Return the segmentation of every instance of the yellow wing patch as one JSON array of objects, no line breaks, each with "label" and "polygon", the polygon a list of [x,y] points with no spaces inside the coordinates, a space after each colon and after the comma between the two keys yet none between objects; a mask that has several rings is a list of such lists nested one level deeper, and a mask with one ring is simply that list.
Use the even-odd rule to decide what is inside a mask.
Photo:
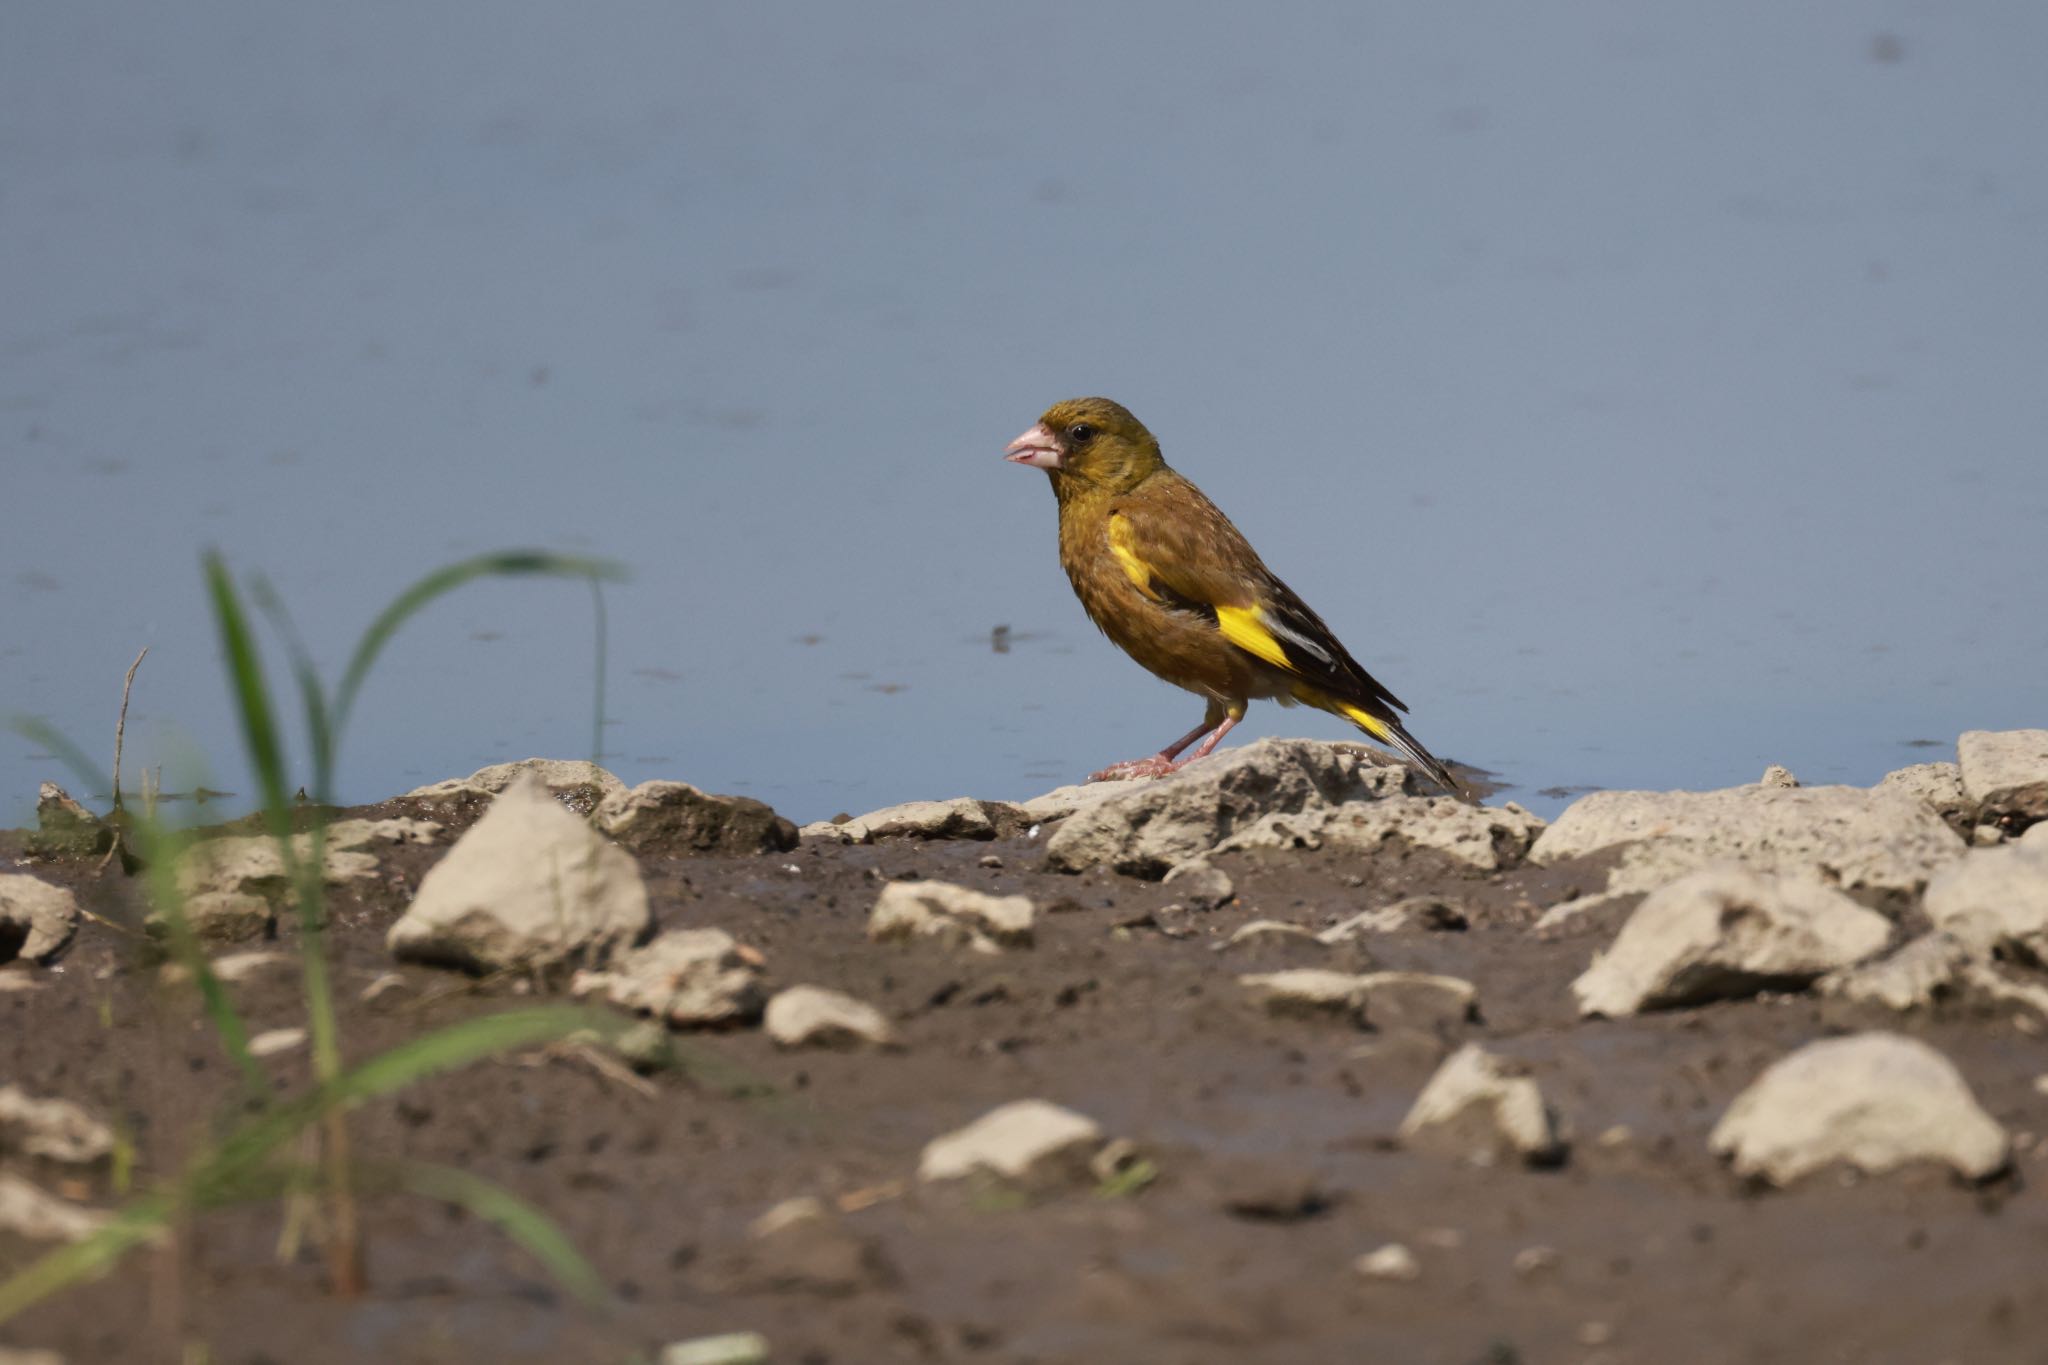
[{"label": "yellow wing patch", "polygon": [[1132,543],[1133,538],[1127,520],[1122,515],[1112,515],[1108,524],[1108,535],[1111,551],[1132,582],[1142,594],[1155,601],[1161,600],[1152,586],[1152,574],[1150,569],[1137,553]]},{"label": "yellow wing patch", "polygon": [[1260,609],[1256,607],[1218,606],[1215,610],[1220,630],[1231,643],[1272,665],[1293,671],[1282,645],[1262,621]]},{"label": "yellow wing patch", "polygon": [[1292,688],[1295,698],[1309,705],[1341,715],[1375,738],[1386,743],[1396,743],[1387,725],[1360,707],[1337,700],[1321,690],[1305,684],[1297,684]]}]

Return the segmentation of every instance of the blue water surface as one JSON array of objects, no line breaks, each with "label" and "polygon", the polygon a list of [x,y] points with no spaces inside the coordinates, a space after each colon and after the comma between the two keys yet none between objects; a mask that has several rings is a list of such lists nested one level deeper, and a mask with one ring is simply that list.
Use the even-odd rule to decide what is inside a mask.
[{"label": "blue water surface", "polygon": [[[1579,786],[1723,786],[1783,762],[1807,781],[1869,782],[1972,729],[2048,724],[2048,156],[2048,9],[2034,3],[1666,6],[1490,3],[738,6],[22,0],[0,40],[0,710],[40,714],[105,756],[128,661],[148,644],[129,723],[129,767],[164,765],[164,785],[249,791],[197,565],[205,545],[270,578],[330,670],[385,598],[435,564],[490,547],[533,545],[616,557],[634,578],[609,594],[608,764],[629,781],[668,776],[763,798],[800,820],[922,796],[1018,797],[1155,748],[1196,721],[1200,704],[1141,673],[1089,628],[1058,569],[1045,477],[1001,462],[1000,448],[1055,398],[1098,392],[1122,399],[1412,711],[1413,730],[1441,754],[1495,770],[1542,811]],[[347,736],[341,795],[365,801],[506,758],[590,751],[592,604],[577,584],[487,584],[437,605],[395,640]],[[39,779],[71,780],[27,740],[0,735],[0,823],[27,820]],[[1336,719],[1262,705],[1240,733],[1348,734]]]}]

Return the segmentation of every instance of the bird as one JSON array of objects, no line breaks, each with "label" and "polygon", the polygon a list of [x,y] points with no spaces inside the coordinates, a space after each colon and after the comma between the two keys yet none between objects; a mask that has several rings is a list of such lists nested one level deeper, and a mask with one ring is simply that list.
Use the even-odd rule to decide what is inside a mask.
[{"label": "bird", "polygon": [[1450,793],[1464,795],[1458,780],[1400,722],[1407,707],[1358,663],[1318,615],[1268,567],[1232,522],[1195,484],[1165,463],[1158,440],[1127,408],[1105,397],[1058,401],[1004,450],[1006,460],[1046,471],[1057,499],[1060,560],[1087,615],[1108,638],[1154,675],[1205,699],[1202,723],[1152,756],[1114,764],[1091,775],[1091,782],[1162,776],[1211,754],[1256,698],[1311,706],[1348,720],[1370,737],[1395,749]]}]

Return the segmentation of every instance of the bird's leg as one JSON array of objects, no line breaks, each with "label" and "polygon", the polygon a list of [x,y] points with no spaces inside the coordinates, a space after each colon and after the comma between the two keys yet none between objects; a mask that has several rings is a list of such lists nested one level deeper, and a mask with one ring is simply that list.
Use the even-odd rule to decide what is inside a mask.
[{"label": "bird's leg", "polygon": [[1205,756],[1212,751],[1221,734],[1235,724],[1237,717],[1228,715],[1222,705],[1212,703],[1201,724],[1151,757],[1116,763],[1089,776],[1090,782],[1162,776],[1177,770],[1182,764],[1174,761],[1189,745],[1206,735],[1207,739],[1189,760]]}]

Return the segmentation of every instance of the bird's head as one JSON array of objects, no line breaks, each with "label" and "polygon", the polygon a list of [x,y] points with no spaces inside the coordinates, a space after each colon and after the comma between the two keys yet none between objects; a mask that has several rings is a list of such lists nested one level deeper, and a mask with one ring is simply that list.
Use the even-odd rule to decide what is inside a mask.
[{"label": "bird's head", "polygon": [[1051,406],[1035,426],[1010,443],[1005,452],[1007,460],[1047,470],[1057,488],[1069,482],[1081,482],[1120,492],[1128,490],[1164,465],[1158,442],[1143,424],[1124,407],[1104,397],[1069,399]]}]

